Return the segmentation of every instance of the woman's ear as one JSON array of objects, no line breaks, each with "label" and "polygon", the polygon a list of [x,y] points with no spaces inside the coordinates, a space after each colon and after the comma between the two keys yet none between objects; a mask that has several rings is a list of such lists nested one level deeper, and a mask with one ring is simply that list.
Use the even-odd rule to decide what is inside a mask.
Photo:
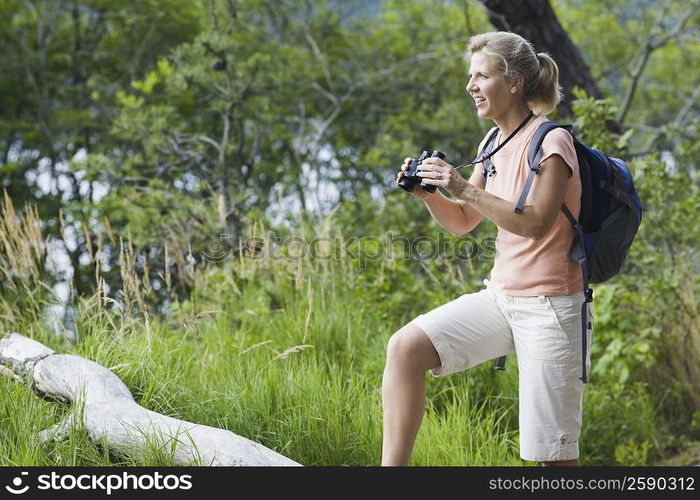
[{"label": "woman's ear", "polygon": [[522,76],[515,76],[512,81],[510,90],[511,94],[514,94],[518,92],[518,91],[522,91],[523,89],[524,80]]}]

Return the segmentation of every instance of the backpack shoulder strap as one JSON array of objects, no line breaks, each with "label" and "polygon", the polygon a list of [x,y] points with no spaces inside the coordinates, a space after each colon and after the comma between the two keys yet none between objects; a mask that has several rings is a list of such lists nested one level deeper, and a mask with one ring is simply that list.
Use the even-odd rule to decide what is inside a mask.
[{"label": "backpack shoulder strap", "polygon": [[[500,130],[496,127],[488,138],[486,143],[483,149],[479,155],[477,162],[482,158],[486,157],[490,154],[493,149],[495,145],[496,138]],[[487,179],[490,174],[491,176],[494,169],[493,163],[488,158],[484,161],[483,172],[483,176],[484,186],[486,185]]]},{"label": "backpack shoulder strap", "polygon": [[564,128],[571,132],[571,127],[562,125],[555,121],[546,121],[537,128],[530,143],[530,148],[528,154],[528,164],[530,168],[523,190],[516,204],[515,213],[522,214],[523,212],[525,203],[535,177],[539,172],[541,160],[543,154],[541,148],[542,143],[547,133],[556,128]]}]

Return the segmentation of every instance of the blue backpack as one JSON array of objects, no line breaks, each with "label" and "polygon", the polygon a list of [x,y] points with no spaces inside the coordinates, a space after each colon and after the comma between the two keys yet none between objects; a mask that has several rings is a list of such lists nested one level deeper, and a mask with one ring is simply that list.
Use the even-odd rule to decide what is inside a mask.
[{"label": "blue backpack", "polygon": [[[580,266],[583,280],[585,300],[581,308],[582,326],[582,382],[586,384],[587,330],[592,327],[587,318],[587,304],[593,301],[593,292],[588,284],[603,282],[615,276],[620,270],[640,225],[642,217],[642,207],[629,168],[622,160],[612,157],[577,140],[570,126],[565,126],[553,121],[547,121],[539,126],[532,138],[528,156],[529,172],[522,192],[515,207],[515,213],[522,213],[526,200],[535,177],[539,172],[542,155],[541,145],[547,133],[556,128],[565,128],[572,136],[579,164],[582,189],[580,214],[577,220],[563,203],[561,209],[577,232],[570,255]],[[489,137],[480,157],[487,156],[493,150],[498,128]],[[486,159],[484,163],[484,183],[495,170],[490,160]],[[498,359],[496,369],[505,369],[505,356]]]}]

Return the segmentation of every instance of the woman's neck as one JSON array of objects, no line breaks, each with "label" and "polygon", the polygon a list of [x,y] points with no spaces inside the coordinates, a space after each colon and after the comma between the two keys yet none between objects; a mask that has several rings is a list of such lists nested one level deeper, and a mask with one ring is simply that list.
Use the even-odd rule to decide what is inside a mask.
[{"label": "woman's neck", "polygon": [[507,137],[528,117],[531,112],[527,106],[523,105],[516,108],[511,108],[507,114],[494,121],[500,130],[502,137]]}]

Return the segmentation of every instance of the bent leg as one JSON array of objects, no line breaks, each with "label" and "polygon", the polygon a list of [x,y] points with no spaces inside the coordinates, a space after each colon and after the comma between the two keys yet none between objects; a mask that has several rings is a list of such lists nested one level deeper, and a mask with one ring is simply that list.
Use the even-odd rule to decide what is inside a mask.
[{"label": "bent leg", "polygon": [[384,435],[383,433],[382,465],[408,465],[415,440],[423,418],[425,403],[425,372],[440,366],[440,359],[434,346],[424,331],[414,323],[409,323],[397,332],[390,338],[387,349],[387,359],[383,376],[382,389]]},{"label": "bent leg", "polygon": [[465,294],[458,298],[417,317],[393,335],[389,341],[382,390],[384,414],[384,428],[382,465],[407,465],[423,417],[425,402],[425,372],[429,370],[437,377],[449,375],[515,351],[511,329],[498,304],[495,296],[488,288],[472,294]]}]

